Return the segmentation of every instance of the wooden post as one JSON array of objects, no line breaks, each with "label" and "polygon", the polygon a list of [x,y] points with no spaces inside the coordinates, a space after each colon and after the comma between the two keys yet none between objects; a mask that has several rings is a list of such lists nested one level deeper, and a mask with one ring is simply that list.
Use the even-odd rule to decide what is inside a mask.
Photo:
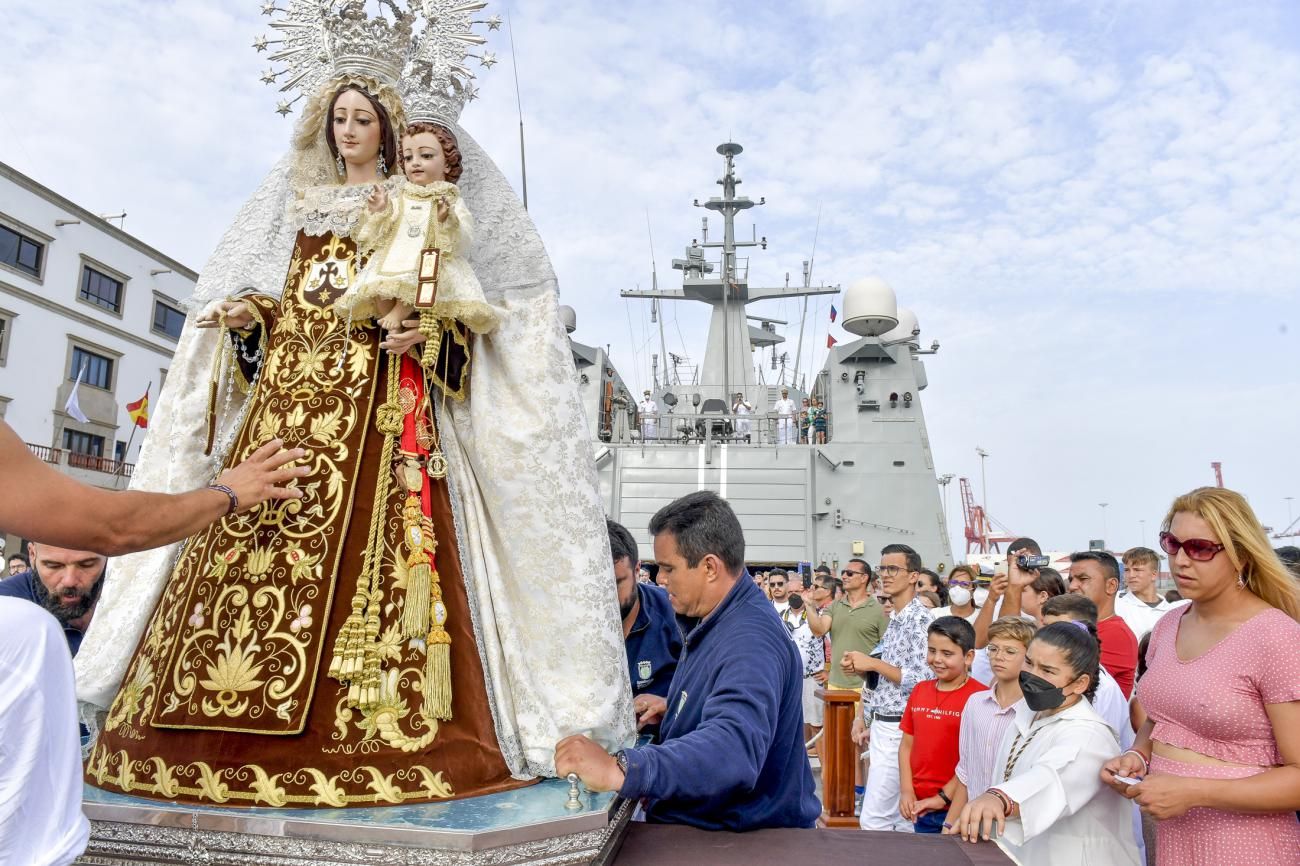
[{"label": "wooden post", "polygon": [[859,828],[859,819],[854,813],[854,784],[858,750],[851,738],[852,723],[861,692],[848,690],[818,689],[814,694],[825,703],[823,739],[825,760],[822,767],[823,779],[823,821],[828,828]]}]

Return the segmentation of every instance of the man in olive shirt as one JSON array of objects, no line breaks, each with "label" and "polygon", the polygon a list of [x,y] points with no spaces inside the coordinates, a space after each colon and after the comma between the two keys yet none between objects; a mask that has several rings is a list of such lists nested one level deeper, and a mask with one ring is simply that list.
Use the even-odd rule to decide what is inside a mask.
[{"label": "man in olive shirt", "polygon": [[863,559],[850,559],[841,574],[844,593],[830,606],[827,615],[809,610],[807,620],[810,630],[816,635],[830,634],[831,646],[829,688],[858,691],[862,688],[863,680],[861,675],[843,673],[840,663],[846,651],[857,651],[868,655],[876,648],[889,622],[883,609],[870,592],[871,568]]}]

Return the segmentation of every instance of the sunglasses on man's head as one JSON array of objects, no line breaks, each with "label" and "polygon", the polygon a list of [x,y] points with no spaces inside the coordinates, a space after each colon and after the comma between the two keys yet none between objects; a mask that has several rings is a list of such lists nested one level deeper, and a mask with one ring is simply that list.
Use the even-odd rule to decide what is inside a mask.
[{"label": "sunglasses on man's head", "polygon": [[1203,562],[1211,560],[1221,551],[1226,550],[1225,546],[1206,539],[1194,539],[1180,540],[1167,531],[1159,533],[1160,546],[1171,557],[1175,556],[1181,548],[1190,559]]}]

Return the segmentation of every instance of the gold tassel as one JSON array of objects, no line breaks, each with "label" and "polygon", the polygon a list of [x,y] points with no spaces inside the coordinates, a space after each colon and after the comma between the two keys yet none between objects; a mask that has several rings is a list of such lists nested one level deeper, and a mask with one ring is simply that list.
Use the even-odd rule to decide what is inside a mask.
[{"label": "gold tassel", "polygon": [[408,555],[407,561],[406,595],[402,618],[402,638],[408,640],[423,639],[428,635],[434,553],[436,548],[429,523],[422,513],[420,494],[423,483],[423,473],[413,461],[408,461],[403,473],[409,494],[403,509],[403,534]]},{"label": "gold tassel", "polygon": [[421,355],[420,364],[426,370],[435,367],[440,351],[442,338],[442,324],[440,319],[427,309],[420,309],[420,319],[419,332],[427,338]]},{"label": "gold tassel", "polygon": [[448,616],[443,600],[437,571],[432,571],[431,577],[432,613],[433,623],[426,642],[424,692],[422,711],[426,718],[448,720],[452,718],[452,689],[450,665],[450,650],[451,638],[444,626]]},{"label": "gold tassel", "polygon": [[[391,488],[391,472],[383,471],[380,475],[371,516],[365,556],[358,577],[349,615],[337,636],[328,671],[330,676],[348,687],[347,706],[366,710],[375,709],[379,699],[380,662],[377,644],[380,631],[380,611],[382,606],[381,569],[384,547],[383,541],[384,515]],[[396,403],[400,359],[390,356],[388,364],[388,390],[386,402],[376,409],[375,426],[384,436],[380,466],[392,466],[395,436],[400,434],[401,412]]]}]

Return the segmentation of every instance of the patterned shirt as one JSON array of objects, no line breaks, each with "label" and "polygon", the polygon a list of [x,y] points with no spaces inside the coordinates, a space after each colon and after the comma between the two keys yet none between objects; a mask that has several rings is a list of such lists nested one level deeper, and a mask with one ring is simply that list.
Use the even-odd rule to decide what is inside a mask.
[{"label": "patterned shirt", "polygon": [[807,622],[806,609],[795,611],[787,609],[781,617],[798,649],[803,663],[803,673],[805,678],[825,669],[825,638],[813,634]]},{"label": "patterned shirt", "polygon": [[864,711],[886,716],[901,716],[914,686],[921,681],[935,678],[927,662],[927,632],[932,621],[929,610],[917,596],[901,610],[896,611],[889,623],[881,643],[881,656],[884,661],[900,669],[902,678],[896,684],[881,674],[874,692],[864,691]]}]

